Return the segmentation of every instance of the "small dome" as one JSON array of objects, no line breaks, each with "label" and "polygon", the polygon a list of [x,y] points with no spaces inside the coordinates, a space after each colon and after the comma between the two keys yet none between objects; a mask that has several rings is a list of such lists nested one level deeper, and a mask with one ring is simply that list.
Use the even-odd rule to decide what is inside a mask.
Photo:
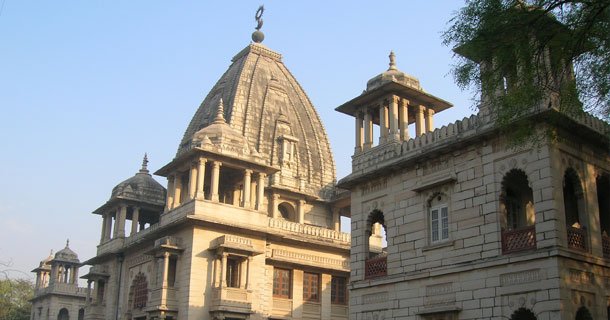
[{"label": "small dome", "polygon": [[382,73],[371,79],[367,82],[367,86],[366,91],[372,90],[382,86],[383,84],[391,82],[395,82],[418,90],[423,91],[421,87],[418,79],[401,71],[397,69],[395,61],[395,55],[393,51],[389,54],[390,61],[388,70]]},{"label": "small dome", "polygon": [[79,263],[78,255],[73,251],[69,248],[69,239],[66,243],[66,247],[56,253],[54,259],[52,260],[66,262]]},{"label": "small dome", "polygon": [[132,177],[120,183],[112,189],[111,200],[117,198],[125,199],[148,203],[163,206],[165,203],[166,189],[151,176],[147,168],[147,164],[148,162],[146,154],[143,161],[142,167],[138,173]]},{"label": "small dome", "polygon": [[51,261],[52,261],[54,257],[53,252],[53,250],[52,249],[49,255],[49,256],[44,259],[40,261],[39,267],[42,268],[50,268]]}]

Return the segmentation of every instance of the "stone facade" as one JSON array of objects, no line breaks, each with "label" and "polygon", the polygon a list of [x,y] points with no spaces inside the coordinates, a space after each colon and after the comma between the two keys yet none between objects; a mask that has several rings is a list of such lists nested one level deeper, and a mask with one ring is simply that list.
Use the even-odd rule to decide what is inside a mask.
[{"label": "stone facade", "polygon": [[231,65],[205,99],[192,118],[173,160],[155,173],[168,179],[167,189],[156,182],[149,173],[146,157],[139,173],[116,186],[108,202],[93,212],[102,217],[100,242],[96,256],[85,262],[92,268],[83,278],[88,280],[89,295],[84,319],[348,319],[347,288],[349,281],[349,234],[340,232],[340,215],[349,215],[346,197],[337,197],[334,190],[335,168],[327,137],[316,111],[299,85],[281,61],[281,55],[258,43],[252,43],[234,57]]},{"label": "stone facade", "polygon": [[[515,148],[496,126],[492,108],[484,104],[479,113],[439,128],[429,126],[433,114],[450,105],[422,90],[418,83],[398,71],[391,55],[390,69],[369,82],[364,93],[336,109],[356,118],[356,146],[352,161],[352,173],[338,183],[339,187],[350,190],[352,217],[350,319],[592,319],[606,319],[610,305],[610,243],[608,238],[610,213],[610,165],[608,124],[587,114],[571,116],[561,113],[553,96],[549,95],[541,106],[532,108],[527,116],[537,120],[534,135],[542,136],[552,130],[558,139],[545,139],[539,146]],[[378,249],[382,228],[385,232],[387,247]],[[555,123],[546,119],[561,119]]]}]

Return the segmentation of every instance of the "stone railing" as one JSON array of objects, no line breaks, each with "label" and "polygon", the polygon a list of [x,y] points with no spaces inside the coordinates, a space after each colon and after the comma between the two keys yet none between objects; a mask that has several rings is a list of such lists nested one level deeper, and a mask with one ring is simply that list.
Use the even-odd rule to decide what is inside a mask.
[{"label": "stone railing", "polygon": [[534,225],[511,230],[502,230],[502,250],[503,254],[533,249],[537,248],[536,247],[536,233],[535,226]]},{"label": "stone railing", "polygon": [[125,238],[113,238],[97,246],[97,255],[100,255],[106,253],[113,253],[118,251],[122,248],[124,244]]},{"label": "stone railing", "polygon": [[301,263],[307,264],[318,265],[323,265],[329,268],[344,270],[349,271],[349,259],[336,259],[314,255],[291,251],[279,249],[272,249],[269,258],[276,258],[284,260],[293,261],[297,261]]},{"label": "stone railing", "polygon": [[567,226],[567,233],[568,247],[574,249],[582,251],[588,251],[587,240],[587,233],[586,228],[582,227],[583,228],[576,228],[571,226]]},{"label": "stone railing", "polygon": [[367,150],[354,155],[352,161],[352,172],[363,171],[367,169],[372,168],[377,164],[393,159],[399,156],[403,157],[418,154],[421,150],[438,143],[445,141],[448,143],[468,135],[476,133],[476,129],[480,126],[480,121],[478,115],[471,115],[471,116],[439,128],[406,141],[392,141],[386,142]]},{"label": "stone railing", "polygon": [[247,238],[227,234],[222,236],[215,239],[213,244],[212,247],[216,247],[222,245],[228,244],[232,244],[237,246],[241,246],[252,247],[252,240]]},{"label": "stone railing", "polygon": [[325,239],[335,240],[347,243],[349,243],[351,239],[349,233],[339,232],[326,228],[315,226],[302,224],[280,219],[269,218],[269,227],[283,230],[307,235]]},{"label": "stone railing", "polygon": [[227,310],[237,312],[243,312],[247,313],[251,311],[251,305],[252,299],[251,294],[248,290],[241,288],[224,287],[222,288],[213,288],[212,300],[210,308],[213,310]]},{"label": "stone railing", "polygon": [[40,295],[49,293],[73,295],[86,296],[87,292],[87,288],[80,288],[75,284],[61,283],[56,283],[36,290],[36,295]]},{"label": "stone railing", "polygon": [[274,316],[285,317],[291,317],[292,315],[293,304],[292,300],[288,299],[276,298],[274,296],[273,301],[272,313]]},{"label": "stone railing", "polygon": [[155,240],[154,245],[155,248],[163,246],[178,247],[180,247],[181,243],[181,239],[179,237],[171,236],[166,236],[159,239]]},{"label": "stone railing", "polygon": [[162,305],[161,297],[162,293],[162,290],[167,290],[166,303],[167,308],[171,310],[177,310],[177,303],[178,305],[177,296],[177,289],[173,287],[168,287],[164,289],[161,287],[157,287],[157,288],[150,290],[150,299],[149,297],[150,304],[147,304],[148,307],[154,308]]},{"label": "stone railing", "polygon": [[372,258],[365,260],[365,279],[383,276],[387,275],[387,255],[382,254]]},{"label": "stone railing", "polygon": [[159,223],[156,223],[152,225],[145,229],[141,230],[135,234],[127,238],[126,238],[124,243],[125,245],[129,245],[133,243],[136,243],[159,228]]}]

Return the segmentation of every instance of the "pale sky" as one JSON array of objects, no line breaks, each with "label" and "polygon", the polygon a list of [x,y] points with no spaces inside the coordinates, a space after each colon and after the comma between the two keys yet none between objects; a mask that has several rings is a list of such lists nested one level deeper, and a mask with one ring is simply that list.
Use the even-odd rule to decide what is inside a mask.
[{"label": "pale sky", "polygon": [[[0,263],[11,262],[15,277],[33,277],[30,272],[50,251],[63,249],[67,238],[82,262],[93,257],[100,239],[101,217],[90,213],[106,202],[113,187],[138,172],[144,152],[148,153],[150,170],[154,172],[173,158],[185,129],[206,94],[229,66],[231,58],[249,44],[255,26],[254,13],[261,3],[252,1],[168,1],[146,0],[114,1],[56,1],[0,0],[0,109],[3,122],[0,126]],[[450,49],[441,44],[441,34],[453,14],[464,2],[456,0],[414,1],[268,1],[264,2],[264,45],[282,54],[284,63],[300,83],[319,113],[326,128],[334,154],[339,179],[350,173],[354,143],[352,118],[334,111],[336,107],[360,94],[369,79],[386,70],[390,50],[394,50],[399,69],[418,78],[427,92],[453,103],[455,108],[435,115],[437,127],[473,114],[469,93],[458,90],[449,71],[455,60]],[[157,177],[163,186],[167,184],[164,178]]]}]

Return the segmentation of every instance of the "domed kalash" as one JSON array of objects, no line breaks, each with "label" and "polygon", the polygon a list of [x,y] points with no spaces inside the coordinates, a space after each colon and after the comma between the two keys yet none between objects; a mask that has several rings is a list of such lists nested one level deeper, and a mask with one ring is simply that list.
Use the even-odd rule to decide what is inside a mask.
[{"label": "domed kalash", "polygon": [[304,91],[282,62],[281,55],[263,45],[262,20],[263,6],[256,13],[257,26],[250,44],[232,59],[232,63],[198,108],[184,134],[175,158],[154,174],[167,178],[167,191],[148,174],[146,156],[140,172],[114,187],[110,200],[93,213],[103,216],[101,240],[95,257],[85,262],[93,267],[85,277],[89,283],[89,296],[85,319],[266,319],[270,318],[347,319],[347,286],[349,274],[349,234],[340,232],[340,215],[349,216],[348,200],[334,200],[335,167],[327,136],[317,113]]}]

